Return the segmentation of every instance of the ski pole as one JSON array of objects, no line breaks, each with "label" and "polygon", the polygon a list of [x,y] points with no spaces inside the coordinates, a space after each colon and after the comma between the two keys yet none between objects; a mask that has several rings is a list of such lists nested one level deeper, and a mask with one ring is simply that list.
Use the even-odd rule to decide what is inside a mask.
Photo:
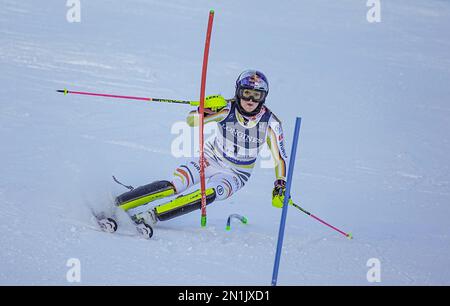
[{"label": "ski pole", "polygon": [[289,205],[290,204],[304,213],[320,222],[325,225],[331,228],[345,236],[350,239],[353,239],[353,237],[351,233],[346,233],[339,229],[331,225],[317,217],[291,201],[289,201]]},{"label": "ski pole", "polygon": [[116,98],[134,100],[138,100],[150,102],[173,103],[184,104],[188,104],[193,106],[197,106],[199,105],[199,101],[193,101],[179,100],[159,98],[140,97],[134,96],[117,95],[100,93],[87,92],[75,91],[64,89],[62,90],[57,90],[57,92],[62,93],[65,95],[69,94],[86,95],[91,96],[95,96],[111,98]]}]

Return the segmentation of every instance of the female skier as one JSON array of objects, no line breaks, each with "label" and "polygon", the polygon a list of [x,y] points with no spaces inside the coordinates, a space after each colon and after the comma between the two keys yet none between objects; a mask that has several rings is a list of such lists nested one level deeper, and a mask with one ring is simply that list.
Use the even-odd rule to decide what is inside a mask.
[{"label": "female skier", "polygon": [[[214,141],[206,143],[204,150],[205,158],[206,198],[207,205],[218,200],[225,200],[242,188],[248,180],[256,163],[257,157],[264,143],[268,144],[275,162],[275,174],[276,178],[272,195],[272,205],[282,208],[285,188],[287,155],[286,155],[281,122],[270,110],[265,103],[270,88],[266,77],[262,72],[254,70],[246,70],[240,74],[236,81],[235,95],[234,99],[226,100],[221,96],[210,96],[205,99],[205,112],[204,123],[217,122],[217,132]],[[201,208],[201,193],[199,189],[185,195],[181,195],[184,191],[200,182],[200,167],[198,158],[194,158],[176,168],[172,178],[151,183],[121,194],[116,199],[116,205],[126,211],[172,195],[180,195],[174,199],[145,211],[131,216],[137,224],[150,225],[188,213]],[[199,110],[190,111],[186,121],[191,127],[199,124]]]}]

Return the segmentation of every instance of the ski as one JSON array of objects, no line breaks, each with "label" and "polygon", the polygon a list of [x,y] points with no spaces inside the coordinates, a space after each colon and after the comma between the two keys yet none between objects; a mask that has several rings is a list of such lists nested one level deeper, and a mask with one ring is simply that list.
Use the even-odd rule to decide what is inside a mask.
[{"label": "ski", "polygon": [[105,213],[96,213],[93,208],[89,208],[98,225],[102,231],[112,233],[116,232],[118,228],[118,225],[116,220],[113,216],[107,217],[106,217]]},{"label": "ski", "polygon": [[142,237],[146,239],[150,239],[153,235],[153,228],[148,224],[144,222],[141,222],[136,224],[136,228],[138,232]]},{"label": "ski", "polygon": [[97,222],[101,229],[106,232],[113,233],[117,231],[118,226],[116,221],[112,218],[105,218],[101,219],[97,219]]}]

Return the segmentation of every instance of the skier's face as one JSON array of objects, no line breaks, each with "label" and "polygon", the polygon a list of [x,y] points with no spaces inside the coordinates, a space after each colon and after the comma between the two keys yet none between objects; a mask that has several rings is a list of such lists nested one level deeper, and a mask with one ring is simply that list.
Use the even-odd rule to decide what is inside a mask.
[{"label": "skier's face", "polygon": [[259,103],[255,102],[254,102],[251,100],[246,100],[242,98],[241,97],[240,102],[242,107],[246,112],[250,113],[254,111],[258,106]]}]

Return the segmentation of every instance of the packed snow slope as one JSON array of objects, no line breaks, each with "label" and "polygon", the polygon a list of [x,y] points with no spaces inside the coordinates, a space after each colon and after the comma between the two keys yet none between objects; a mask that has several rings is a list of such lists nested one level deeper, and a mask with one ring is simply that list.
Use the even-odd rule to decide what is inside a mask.
[{"label": "packed snow slope", "polygon": [[[366,0],[244,1],[143,1],[81,1],[81,22],[68,23],[66,1],[0,0],[0,284],[67,284],[68,260],[75,257],[81,264],[81,284],[200,285],[270,285],[281,212],[270,205],[275,170],[257,165],[247,186],[229,200],[208,206],[208,227],[200,228],[200,213],[194,213],[159,224],[151,241],[133,236],[135,230],[124,218],[118,235],[98,231],[87,207],[107,208],[111,197],[125,190],[112,181],[111,174],[134,187],[170,177],[174,168],[185,160],[172,155],[172,145],[179,135],[173,126],[184,119],[192,107],[59,94],[54,90],[63,89],[174,99],[198,99],[205,34],[209,9],[215,9],[206,94],[233,96],[235,79],[242,70],[253,67],[266,73],[271,85],[267,104],[283,122],[289,154],[296,115],[303,117],[292,188],[293,199],[315,215],[355,235],[351,241],[293,208],[289,207],[279,278],[279,285],[397,285],[450,284],[450,173],[449,169],[450,91],[450,1],[381,0],[381,23],[368,23]],[[381,263],[381,283],[367,282],[368,260],[376,257]],[[226,218],[233,212],[247,216],[249,225],[233,223],[231,232],[225,231]]]}]

